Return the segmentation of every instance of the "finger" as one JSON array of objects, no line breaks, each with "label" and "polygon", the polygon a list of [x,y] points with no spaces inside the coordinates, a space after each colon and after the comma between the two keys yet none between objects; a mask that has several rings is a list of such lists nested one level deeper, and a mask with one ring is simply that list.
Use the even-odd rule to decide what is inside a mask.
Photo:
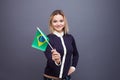
[{"label": "finger", "polygon": [[60,58],[61,57],[60,54],[57,54],[53,55],[53,57]]},{"label": "finger", "polygon": [[57,52],[55,51],[51,54],[54,55],[61,55]]},{"label": "finger", "polygon": [[51,51],[52,53],[56,51],[56,49],[52,49]]}]

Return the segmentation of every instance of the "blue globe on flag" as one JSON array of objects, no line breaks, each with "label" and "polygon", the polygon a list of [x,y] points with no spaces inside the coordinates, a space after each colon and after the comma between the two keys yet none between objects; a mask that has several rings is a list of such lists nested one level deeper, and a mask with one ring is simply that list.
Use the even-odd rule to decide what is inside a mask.
[{"label": "blue globe on flag", "polygon": [[43,36],[39,36],[39,40],[40,42],[44,42],[45,40]]}]

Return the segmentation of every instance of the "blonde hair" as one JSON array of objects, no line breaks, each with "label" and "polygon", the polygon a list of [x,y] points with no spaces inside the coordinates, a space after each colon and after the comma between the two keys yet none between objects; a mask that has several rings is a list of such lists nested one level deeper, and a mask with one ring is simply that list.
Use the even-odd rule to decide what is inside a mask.
[{"label": "blonde hair", "polygon": [[54,10],[50,16],[49,21],[49,27],[50,33],[53,33],[54,29],[53,30],[52,23],[53,17],[58,14],[62,16],[63,16],[64,22],[65,22],[65,26],[63,30],[65,34],[68,33],[69,29],[68,30],[68,25],[67,20],[65,16],[63,11],[61,10],[55,10],[55,12]]}]

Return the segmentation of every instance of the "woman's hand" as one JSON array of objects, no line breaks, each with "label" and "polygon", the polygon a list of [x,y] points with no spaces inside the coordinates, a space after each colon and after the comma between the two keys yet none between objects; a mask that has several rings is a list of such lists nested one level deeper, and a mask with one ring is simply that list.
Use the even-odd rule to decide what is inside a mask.
[{"label": "woman's hand", "polygon": [[71,66],[68,72],[68,75],[70,75],[75,71],[75,67]]},{"label": "woman's hand", "polygon": [[61,60],[60,52],[59,54],[56,50],[57,49],[53,49],[52,51],[51,49],[52,55],[52,60],[56,62],[58,64],[60,64]]}]

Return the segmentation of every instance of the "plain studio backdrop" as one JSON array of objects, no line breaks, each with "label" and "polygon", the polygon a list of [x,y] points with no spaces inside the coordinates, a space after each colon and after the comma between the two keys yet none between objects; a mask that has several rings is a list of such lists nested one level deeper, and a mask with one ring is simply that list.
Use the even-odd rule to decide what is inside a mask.
[{"label": "plain studio backdrop", "polygon": [[42,52],[31,47],[32,42],[36,32],[36,27],[39,26],[45,34],[49,34],[48,25],[48,20],[51,13],[53,11],[56,9],[60,9],[64,11],[69,23],[70,32],[74,37],[76,41],[76,43],[80,56],[77,68],[75,72],[72,76],[72,80],[120,80],[120,1],[118,0],[0,0],[0,80],[42,80],[42,74],[43,76],[44,68],[46,63],[46,59],[43,52]]}]

